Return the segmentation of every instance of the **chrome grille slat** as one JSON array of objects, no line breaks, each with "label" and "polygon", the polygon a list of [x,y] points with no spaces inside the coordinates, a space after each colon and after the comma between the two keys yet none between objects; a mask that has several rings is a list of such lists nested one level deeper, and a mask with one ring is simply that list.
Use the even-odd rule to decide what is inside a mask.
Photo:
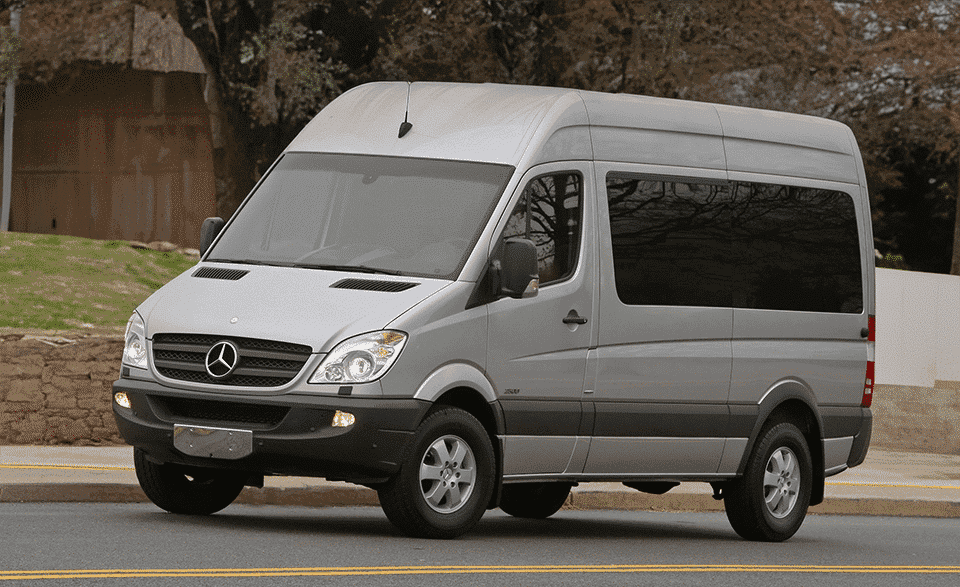
[{"label": "chrome grille slat", "polygon": [[[263,359],[272,359],[282,361],[295,361],[291,357],[295,357],[300,358],[300,354],[261,350],[241,348],[245,357],[249,357]],[[304,360],[309,357],[309,352],[302,354],[303,361]]]},{"label": "chrome grille slat", "polygon": [[195,344],[184,344],[162,343],[154,342],[154,350],[162,350],[170,352],[181,352],[206,354],[207,350],[209,349],[209,345]]},{"label": "chrome grille slat", "polygon": [[289,376],[289,372],[280,370],[259,368],[251,368],[241,367],[234,370],[234,375],[240,377],[244,376],[259,377],[284,377]]},{"label": "chrome grille slat", "polygon": [[185,361],[165,360],[161,360],[155,359],[155,364],[158,370],[167,369],[174,369],[196,371],[206,373],[206,367],[201,363],[199,364]]}]

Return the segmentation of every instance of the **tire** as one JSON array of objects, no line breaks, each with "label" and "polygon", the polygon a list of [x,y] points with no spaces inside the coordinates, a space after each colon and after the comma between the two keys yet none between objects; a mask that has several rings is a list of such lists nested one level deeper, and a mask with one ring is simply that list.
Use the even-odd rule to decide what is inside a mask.
[{"label": "tire", "polygon": [[453,538],[466,532],[476,524],[485,512],[493,490],[495,470],[495,456],[490,438],[478,420],[466,412],[456,408],[441,408],[427,417],[420,425],[396,475],[377,489],[381,505],[388,519],[404,533],[410,536],[428,538]]},{"label": "tire", "polygon": [[232,503],[243,489],[246,477],[241,473],[211,469],[190,468],[172,464],[159,464],[149,460],[144,452],[134,448],[134,461],[137,477],[144,492],[155,505],[171,513],[194,515],[207,515],[220,511]]},{"label": "tire", "polygon": [[503,486],[500,504],[500,508],[509,515],[522,518],[544,519],[559,511],[566,501],[571,489],[571,484],[552,482],[508,484]]},{"label": "tire", "polygon": [[724,497],[726,516],[736,533],[747,540],[776,542],[783,541],[794,535],[801,526],[809,506],[813,479],[812,461],[805,437],[796,426],[790,423],[781,423],[765,431],[757,443],[748,461],[743,477],[729,484]]}]

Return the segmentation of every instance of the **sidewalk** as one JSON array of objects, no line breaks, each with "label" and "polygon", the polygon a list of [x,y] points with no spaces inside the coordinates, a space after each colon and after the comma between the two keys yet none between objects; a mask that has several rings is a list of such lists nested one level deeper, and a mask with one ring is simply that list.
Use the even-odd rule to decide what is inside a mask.
[{"label": "sidewalk", "polygon": [[[960,517],[960,456],[894,452],[871,449],[863,465],[827,479],[825,503],[810,509],[814,513],[949,517]],[[140,489],[133,468],[131,447],[78,447],[0,446],[0,502],[148,502]],[[616,509],[670,511],[722,511],[722,502],[713,500],[710,485],[703,483],[685,483],[663,495],[644,494],[617,483],[583,483],[574,489],[567,507],[577,509]],[[377,505],[376,493],[369,489],[346,483],[299,477],[266,477],[264,489],[245,488],[236,502],[252,504],[301,505],[315,507]]]}]

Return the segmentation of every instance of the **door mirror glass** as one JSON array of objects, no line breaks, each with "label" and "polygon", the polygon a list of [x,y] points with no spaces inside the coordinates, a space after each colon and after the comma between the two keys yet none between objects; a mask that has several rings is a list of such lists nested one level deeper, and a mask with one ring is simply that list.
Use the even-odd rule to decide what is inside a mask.
[{"label": "door mirror glass", "polygon": [[504,241],[501,266],[500,294],[516,299],[533,297],[537,295],[539,287],[539,278],[537,252],[536,246],[531,240],[520,238],[511,238]]}]

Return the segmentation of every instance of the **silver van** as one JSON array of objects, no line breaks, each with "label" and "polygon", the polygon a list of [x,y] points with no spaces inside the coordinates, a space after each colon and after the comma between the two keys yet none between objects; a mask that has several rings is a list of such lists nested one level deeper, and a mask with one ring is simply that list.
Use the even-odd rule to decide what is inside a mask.
[{"label": "silver van", "polygon": [[578,482],[613,481],[658,495],[683,482],[709,482],[736,532],[749,540],[785,541],[799,529],[809,506],[823,501],[824,479],[863,462],[871,435],[875,314],[873,238],[866,181],[856,140],[846,125],[818,118],[711,104],[563,89],[503,85],[393,82],[362,85],[334,100],[297,136],[228,222],[210,218],[204,223],[202,260],[139,305],[128,324],[120,379],[114,383],[114,412],[122,435],[134,448],[137,477],[152,502],[170,512],[207,515],[228,506],[245,486],[261,486],[265,475],[316,476],[374,487],[388,519],[409,536],[452,537],[465,533],[492,507],[520,517],[544,518],[558,511]]}]

